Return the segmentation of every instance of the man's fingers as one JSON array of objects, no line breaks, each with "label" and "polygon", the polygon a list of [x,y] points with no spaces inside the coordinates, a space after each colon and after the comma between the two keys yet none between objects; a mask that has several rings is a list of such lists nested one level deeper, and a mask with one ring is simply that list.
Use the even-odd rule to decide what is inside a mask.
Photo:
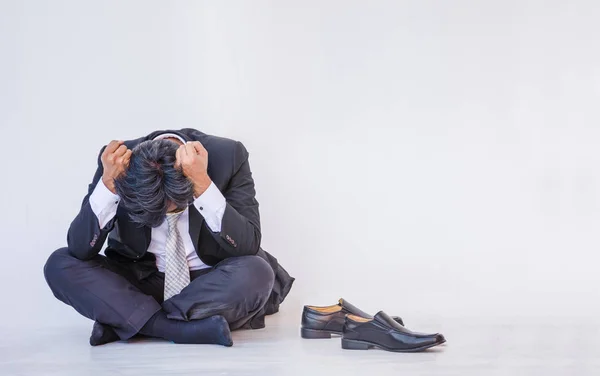
[{"label": "man's fingers", "polygon": [[115,158],[121,157],[122,156],[128,151],[127,147],[123,144],[119,146],[114,153]]},{"label": "man's fingers", "polygon": [[122,156],[123,164],[126,166],[130,165],[129,164],[132,153],[132,150],[128,149],[125,153],[123,157]]},{"label": "man's fingers", "polygon": [[184,149],[183,145],[179,147],[176,152],[176,158],[175,167],[178,168],[181,166]]},{"label": "man's fingers", "polygon": [[127,164],[129,161],[131,154],[131,150],[126,150],[124,154],[120,156],[116,156],[115,159],[115,161],[119,164]]},{"label": "man's fingers", "polygon": [[194,149],[197,154],[201,153],[206,150],[205,149],[202,144],[198,141],[188,143],[192,145]]},{"label": "man's fingers", "polygon": [[185,144],[185,148],[188,155],[189,156],[195,156],[197,153],[195,147],[192,145],[194,144],[189,142]]},{"label": "man's fingers", "polygon": [[114,140],[110,142],[105,149],[104,153],[108,155],[108,154],[112,153],[120,147],[123,143],[123,141],[118,140]]},{"label": "man's fingers", "polygon": [[183,156],[187,155],[187,151],[186,144],[182,144],[181,146],[180,144],[179,150],[181,150],[181,157],[185,157]]},{"label": "man's fingers", "polygon": [[180,159],[180,149],[179,147],[176,151],[176,155],[175,168],[178,168],[179,167]]}]

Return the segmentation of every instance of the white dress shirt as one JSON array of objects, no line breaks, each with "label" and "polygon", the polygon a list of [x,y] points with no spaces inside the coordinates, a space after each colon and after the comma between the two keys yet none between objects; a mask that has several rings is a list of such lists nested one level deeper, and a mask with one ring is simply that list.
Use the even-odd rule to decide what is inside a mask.
[{"label": "white dress shirt", "polygon": [[[212,182],[204,193],[194,200],[193,204],[204,218],[209,228],[214,232],[220,232],[222,220],[226,206],[226,199],[215,185]],[[116,214],[118,205],[120,201],[120,197],[112,193],[105,185],[101,179],[90,196],[89,201],[92,210],[98,219],[100,228],[104,228],[108,223]],[[189,234],[189,209],[186,208],[178,220],[177,225],[183,241],[187,256],[188,265],[191,271],[210,267],[200,260],[196,252],[191,238]],[[151,242],[147,251],[154,254],[156,258],[156,265],[159,271],[164,272],[165,268],[165,253],[168,225],[166,220],[157,227],[151,229]],[[163,134],[155,138],[175,137],[181,139],[180,136]]]}]

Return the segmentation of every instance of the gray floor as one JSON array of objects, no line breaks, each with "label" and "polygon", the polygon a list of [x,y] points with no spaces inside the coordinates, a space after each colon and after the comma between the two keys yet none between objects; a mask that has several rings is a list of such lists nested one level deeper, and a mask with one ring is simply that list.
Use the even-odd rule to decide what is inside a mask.
[{"label": "gray floor", "polygon": [[438,329],[448,337],[448,344],[427,352],[415,354],[388,353],[380,350],[359,351],[341,350],[339,339],[325,340],[302,340],[298,334],[297,318],[278,315],[270,318],[267,330],[236,332],[234,336],[235,347],[177,345],[161,341],[143,341],[121,342],[93,348],[87,344],[89,327],[48,328],[23,333],[13,329],[5,329],[0,344],[0,375],[59,375],[63,376],[104,375],[311,375],[334,374],[355,375],[511,375],[600,375],[600,322],[588,320],[566,320],[548,321],[513,319],[478,321],[459,319],[444,319],[442,324],[429,321],[413,321],[413,328],[424,331]]}]

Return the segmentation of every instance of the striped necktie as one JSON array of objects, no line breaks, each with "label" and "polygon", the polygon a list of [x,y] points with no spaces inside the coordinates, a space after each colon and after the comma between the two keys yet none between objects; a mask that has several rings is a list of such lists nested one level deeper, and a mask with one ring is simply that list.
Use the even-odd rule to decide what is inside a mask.
[{"label": "striped necktie", "polygon": [[183,212],[177,212],[179,213],[167,214],[168,229],[166,245],[165,279],[164,290],[164,301],[179,293],[190,283],[190,276],[186,253],[181,235],[177,227],[177,222]]}]

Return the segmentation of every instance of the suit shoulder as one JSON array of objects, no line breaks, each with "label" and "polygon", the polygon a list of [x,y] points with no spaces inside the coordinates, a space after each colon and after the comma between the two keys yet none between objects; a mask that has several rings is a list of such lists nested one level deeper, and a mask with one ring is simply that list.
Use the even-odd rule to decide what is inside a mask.
[{"label": "suit shoulder", "polygon": [[185,134],[192,139],[196,140],[201,142],[206,149],[210,152],[211,150],[215,152],[233,152],[241,146],[241,142],[233,139],[219,136],[211,135],[201,132],[195,129],[189,128],[184,128],[179,131]]},{"label": "suit shoulder", "polygon": [[141,137],[136,139],[130,140],[126,140],[124,141],[125,147],[126,145],[128,149],[132,149],[139,144],[147,139],[146,137]]},{"label": "suit shoulder", "polygon": [[244,145],[240,142],[232,139],[214,136],[208,136],[211,138],[206,140],[203,144],[209,154],[214,156],[218,155],[220,159],[228,160],[235,170],[250,156]]},{"label": "suit shoulder", "polygon": [[218,136],[206,135],[203,144],[206,148],[208,144],[209,145],[222,149],[229,150],[235,150],[240,142],[232,139]]},{"label": "suit shoulder", "polygon": [[232,175],[248,157],[248,153],[242,142],[229,138],[211,135],[206,134],[193,129],[187,128],[180,131],[185,134],[191,139],[200,141],[209,154],[209,170],[214,174],[218,174],[218,171],[229,171]]}]

